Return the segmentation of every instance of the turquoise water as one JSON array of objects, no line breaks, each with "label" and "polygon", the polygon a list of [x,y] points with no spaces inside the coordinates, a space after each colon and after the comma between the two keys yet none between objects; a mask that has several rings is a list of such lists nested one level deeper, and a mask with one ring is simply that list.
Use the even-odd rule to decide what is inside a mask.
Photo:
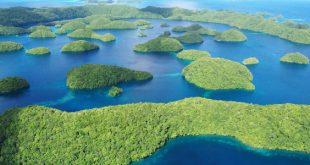
[{"label": "turquoise water", "polygon": [[306,154],[295,152],[279,151],[275,151],[259,149],[255,149],[244,145],[237,141],[233,139],[228,137],[212,136],[188,136],[186,137],[180,137],[176,139],[171,140],[167,143],[165,147],[160,149],[150,157],[147,158],[138,162],[133,163],[132,165],[178,165],[200,164],[211,165],[280,165],[310,165],[310,156]]},{"label": "turquoise water", "polygon": [[[286,53],[299,51],[310,57],[310,46],[297,44],[268,35],[247,31],[243,31],[248,37],[249,41],[239,44],[213,42],[213,37],[205,36],[204,44],[192,45],[185,45],[186,49],[194,49],[207,50],[215,57],[221,57],[240,62],[245,58],[255,56],[261,61],[260,65],[248,67],[254,76],[255,92],[235,91],[206,91],[186,82],[180,72],[189,63],[177,59],[174,54],[157,54],[153,53],[147,54],[140,54],[132,51],[134,45],[145,42],[157,36],[169,28],[163,28],[159,27],[161,20],[150,20],[156,28],[144,31],[149,36],[145,38],[137,37],[138,30],[120,30],[97,31],[102,34],[109,32],[117,36],[117,41],[112,43],[104,43],[94,40],[90,40],[100,46],[100,50],[78,55],[61,54],[60,50],[62,46],[74,40],[61,35],[54,39],[30,39],[27,35],[0,37],[0,41],[14,41],[22,43],[27,49],[39,46],[48,46],[52,52],[51,56],[38,57],[28,56],[22,51],[0,55],[0,78],[8,76],[21,76],[29,80],[31,87],[25,91],[0,97],[0,115],[8,108],[33,104],[45,105],[67,111],[75,111],[103,106],[142,102],[168,102],[197,96],[215,99],[262,104],[295,103],[302,104],[310,104],[310,66],[302,66],[279,63],[280,57]],[[309,155],[298,153],[279,151],[256,150],[245,146],[233,140],[220,137],[182,137],[170,141],[153,155],[136,164],[209,164],[213,165],[232,164],[240,165],[244,164],[297,165],[310,164]],[[150,72],[154,75],[154,79],[146,82],[140,83],[121,84],[125,91],[120,97],[114,98],[107,97],[107,88],[91,91],[74,91],[67,89],[65,82],[68,69],[87,63],[111,64]],[[303,1],[272,1],[268,3],[264,1],[238,1],[234,3],[223,1],[168,1],[160,0],[158,1],[145,1],[141,3],[129,3],[134,6],[141,7],[152,5],[169,7],[175,5],[187,8],[203,8],[220,9],[225,8],[248,12],[265,11],[277,14],[283,14],[285,17],[303,22],[310,22],[309,2]],[[39,0],[33,3],[34,0],[14,1],[1,0],[0,7],[17,6],[59,6],[84,5],[82,1],[55,1]],[[206,27],[222,31],[231,28],[224,25],[205,23],[200,24]],[[173,27],[179,25],[189,25],[193,22],[166,21]],[[181,35],[177,33],[173,33],[174,36]]]}]

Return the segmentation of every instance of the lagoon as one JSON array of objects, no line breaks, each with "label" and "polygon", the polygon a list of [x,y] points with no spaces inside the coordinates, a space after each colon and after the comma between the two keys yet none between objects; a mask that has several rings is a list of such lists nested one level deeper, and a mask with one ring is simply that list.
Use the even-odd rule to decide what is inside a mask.
[{"label": "lagoon", "polygon": [[[237,90],[227,91],[206,91],[188,83],[182,76],[181,71],[189,63],[176,58],[176,54],[162,53],[150,53],[146,54],[133,52],[133,49],[136,44],[143,43],[178,25],[187,26],[192,24],[192,22],[184,21],[165,21],[172,26],[168,28],[159,27],[162,20],[149,20],[154,24],[154,29],[143,30],[147,37],[141,38],[137,36],[138,30],[106,30],[96,31],[100,34],[110,33],[116,36],[117,40],[111,43],[105,43],[95,40],[88,40],[100,46],[99,50],[73,56],[69,54],[64,54],[60,52],[61,48],[65,45],[77,39],[71,39],[64,35],[59,35],[54,39],[31,39],[27,35],[15,36],[1,36],[0,41],[12,41],[22,43],[26,49],[41,46],[49,47],[51,50],[51,56],[37,57],[27,56],[24,51],[13,52],[0,55],[0,77],[13,76],[21,76],[26,78],[31,84],[31,88],[22,92],[4,96],[0,96],[0,112],[4,112],[7,108],[19,106],[24,106],[32,104],[36,104],[54,107],[66,111],[75,111],[103,106],[141,102],[166,102],[178,100],[188,97],[200,96],[215,99],[238,101],[261,104],[274,104],[285,103],[310,104],[310,68],[307,66],[299,66],[280,63],[279,60],[282,55],[291,52],[300,52],[310,57],[310,47],[306,45],[292,43],[288,41],[264,34],[247,31],[243,31],[248,38],[248,41],[243,43],[219,43],[213,40],[213,37],[207,36],[203,37],[205,42],[201,44],[189,45],[185,45],[185,49],[196,49],[209,51],[213,57],[220,57],[239,62],[248,57],[256,57],[262,62],[258,65],[249,67],[254,77],[253,82],[257,89],[253,92],[249,92]],[[154,79],[148,82],[124,84],[119,85],[125,90],[122,96],[114,99],[107,97],[108,89],[89,91],[73,91],[66,88],[66,74],[69,69],[86,63],[118,65],[124,67],[137,70],[148,71],[154,75]],[[221,31],[231,28],[225,25],[206,23],[199,23],[203,26]],[[173,36],[179,36],[183,33],[172,33]]]}]

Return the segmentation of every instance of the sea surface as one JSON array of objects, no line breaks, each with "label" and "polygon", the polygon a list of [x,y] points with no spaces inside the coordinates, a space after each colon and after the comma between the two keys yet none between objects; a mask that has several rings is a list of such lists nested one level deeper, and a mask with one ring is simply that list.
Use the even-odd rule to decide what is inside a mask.
[{"label": "sea surface", "polygon": [[[162,20],[151,20],[155,28],[143,31],[149,36],[145,38],[136,37],[139,30],[108,30],[96,31],[101,34],[111,33],[117,37],[117,41],[110,43],[105,43],[95,40],[88,40],[99,45],[101,50],[80,54],[64,54],[59,51],[64,45],[77,39],[71,39],[64,35],[59,35],[54,39],[32,39],[25,35],[0,37],[0,41],[13,41],[21,43],[28,49],[39,46],[45,46],[50,48],[52,52],[51,56],[36,57],[27,55],[22,51],[0,55],[0,78],[8,76],[21,76],[29,80],[31,87],[24,91],[0,97],[0,114],[5,112],[9,108],[35,104],[57,108],[61,110],[70,112],[105,106],[141,102],[167,102],[174,101],[189,97],[203,97],[213,99],[245,102],[265,105],[285,103],[310,104],[310,66],[296,65],[279,63],[280,57],[289,52],[301,52],[310,58],[310,46],[294,43],[265,34],[248,31],[242,31],[248,36],[248,41],[243,43],[220,43],[213,41],[213,37],[204,36],[205,43],[194,45],[185,45],[185,49],[196,49],[209,51],[213,57],[225,58],[239,62],[248,57],[256,57],[260,60],[260,64],[248,67],[253,75],[256,88],[255,92],[247,92],[238,90],[224,91],[207,91],[186,82],[181,73],[183,68],[190,63],[176,58],[176,54],[170,53],[152,53],[144,54],[136,53],[132,50],[136,44],[145,42],[156,37],[165,31],[179,25],[187,26],[194,23],[187,21],[165,21],[172,26],[168,28],[163,28],[159,26]],[[234,164],[239,165],[257,164],[278,165],[295,165],[310,164],[309,154],[280,151],[271,151],[251,149],[234,140],[218,137],[189,137],[178,138],[170,141],[153,155],[136,164],[199,164],[222,165]],[[155,76],[152,80],[140,83],[119,84],[125,91],[120,97],[112,98],[107,96],[107,88],[90,91],[71,91],[66,86],[66,74],[71,68],[89,63],[118,65],[129,68],[151,72]],[[249,1],[188,1],[164,0],[152,1],[148,0],[140,3],[133,2],[129,4],[139,7],[151,5],[167,7],[177,6],[194,9],[202,8],[219,9],[229,9],[246,12],[265,11],[276,15],[281,14],[288,18],[303,22],[310,22],[309,1],[273,1],[267,2]],[[79,0],[65,1],[56,0],[52,1],[42,0],[14,0],[1,0],[0,7],[23,6],[34,7],[84,5],[85,3]],[[207,23],[199,23],[206,27],[222,31],[232,28],[226,25]],[[174,37],[182,34],[172,33]]]},{"label": "sea surface", "polygon": [[188,136],[184,137],[180,137],[169,141],[166,146],[160,149],[155,153],[151,156],[140,161],[134,163],[131,165],[203,165],[272,165],[310,165],[310,156],[303,153],[282,151],[280,150],[275,151],[273,150],[255,149],[247,146],[243,144],[236,140],[229,137],[213,136]]}]

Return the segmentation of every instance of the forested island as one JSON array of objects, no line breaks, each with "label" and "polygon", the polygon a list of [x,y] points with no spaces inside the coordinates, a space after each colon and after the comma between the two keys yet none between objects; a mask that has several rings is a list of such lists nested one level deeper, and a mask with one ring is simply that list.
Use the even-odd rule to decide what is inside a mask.
[{"label": "forested island", "polygon": [[45,47],[35,47],[37,48],[33,48],[26,51],[26,54],[33,55],[39,55],[37,56],[44,55],[49,55],[51,53],[49,48]]},{"label": "forested island", "polygon": [[56,36],[51,30],[49,27],[45,26],[44,26],[40,25],[42,26],[37,26],[33,27],[30,29],[31,33],[29,36],[29,37],[34,38],[55,38]]},{"label": "forested island", "polygon": [[158,37],[156,38],[151,40],[143,44],[139,44],[135,46],[134,51],[139,52],[145,53],[150,52],[177,52],[182,50],[183,49],[183,45],[177,40],[173,38],[167,37]]},{"label": "forested island", "polygon": [[[29,85],[28,81],[23,78],[19,77],[8,77],[0,79],[0,95],[7,94],[8,94],[19,91],[23,89],[25,89],[29,87]],[[0,138],[1,140],[1,136]]]},{"label": "forested island", "polygon": [[77,40],[79,41],[75,41],[68,44],[64,46],[61,50],[63,52],[71,53],[78,52],[83,52],[95,50],[99,49],[99,46],[97,45],[84,40]]},{"label": "forested island", "polygon": [[235,29],[230,29],[232,30],[229,30],[216,34],[215,39],[216,41],[221,42],[243,42],[247,40],[247,37],[241,32]]},{"label": "forested island", "polygon": [[0,53],[2,53],[16,51],[23,49],[23,45],[15,42],[7,41],[5,42],[0,42]]},{"label": "forested island", "polygon": [[[220,23],[243,29],[266,33],[272,35],[297,43],[310,44],[310,32],[309,27],[291,21],[287,22],[278,22],[277,20],[270,18],[265,18],[260,14],[252,14],[236,12],[224,10],[192,10],[177,8],[166,8],[152,7],[152,6],[140,9],[124,5],[85,5],[87,6],[60,8],[42,8],[38,9],[21,7],[17,8],[0,9],[0,25],[9,27],[0,27],[0,34],[19,34],[24,33],[24,30],[10,27],[11,26],[21,26],[31,24],[77,18],[81,18],[93,15],[99,15],[114,19],[131,18],[157,18],[177,20],[182,20],[202,22]],[[126,25],[127,29],[129,23],[122,20],[117,20],[104,25],[103,29],[119,28],[122,25]],[[135,28],[136,24],[132,23],[129,28]],[[58,33],[66,33],[66,30],[62,29]],[[213,35],[216,33],[212,30]]]},{"label": "forested island", "polygon": [[121,67],[108,65],[92,64],[86,64],[72,69],[68,72],[67,77],[67,86],[72,89],[93,89],[116,85],[119,83],[127,82],[132,81],[139,81],[148,80],[153,78],[152,74],[147,72],[133,70]]},{"label": "forested island", "polygon": [[221,90],[236,89],[247,90],[251,91],[255,89],[255,87],[252,83],[253,77],[251,73],[244,65],[228,60],[220,58],[202,58],[195,61],[190,64],[183,69],[182,73],[187,81],[196,85],[199,87],[210,90]]},{"label": "forested island", "polygon": [[124,89],[114,86],[109,89],[108,94],[110,97],[114,97],[119,96],[122,92],[123,94],[123,90]]},{"label": "forested island", "polygon": [[150,155],[165,144],[167,140],[178,136],[195,135],[222,135],[234,137],[246,144],[258,148],[310,152],[310,137],[308,124],[310,116],[310,106],[288,104],[263,106],[244,103],[211,100],[203,98],[189,98],[180,101],[163,104],[159,103],[146,103],[112,106],[90,110],[69,113],[47,107],[33,106],[11,109],[0,117],[0,136],[1,142],[0,159],[5,164],[18,164],[24,162],[31,164],[37,163],[56,164],[102,164],[129,164]]},{"label": "forested island", "polygon": [[296,53],[289,53],[285,55],[282,57],[281,57],[280,61],[286,63],[301,64],[309,64],[309,58],[306,56],[298,52],[294,52]]},{"label": "forested island", "polygon": [[211,57],[211,54],[210,53],[206,51],[194,50],[184,50],[182,51],[177,54],[177,58],[184,60],[188,60],[193,61],[200,59],[200,58]]},{"label": "forested island", "polygon": [[194,32],[195,31],[191,32],[187,32],[182,36],[178,37],[174,37],[182,43],[187,44],[196,44],[204,42],[203,38],[200,36],[199,32]]},{"label": "forested island", "polygon": [[255,65],[259,63],[259,60],[258,59],[254,57],[250,57],[250,58],[245,59],[241,62],[245,65]]},{"label": "forested island", "polygon": [[68,37],[72,38],[89,39],[95,39],[100,40],[104,42],[109,42],[117,40],[115,39],[117,38],[113,35],[109,33],[107,34],[101,35],[96,33],[89,29],[78,29],[72,32],[73,33],[68,34]]}]

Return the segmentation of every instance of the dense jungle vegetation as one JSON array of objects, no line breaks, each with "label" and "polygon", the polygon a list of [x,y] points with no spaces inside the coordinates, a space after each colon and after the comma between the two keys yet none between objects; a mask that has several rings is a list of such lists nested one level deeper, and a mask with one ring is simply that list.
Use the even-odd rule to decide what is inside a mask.
[{"label": "dense jungle vegetation", "polygon": [[220,90],[235,89],[250,90],[250,91],[255,89],[255,87],[252,83],[253,77],[250,71],[243,65],[239,63],[232,61],[220,58],[201,58],[193,62],[187,66],[183,69],[182,73],[187,81],[196,85],[199,87],[210,90]]},{"label": "dense jungle vegetation", "polygon": [[150,73],[142,71],[138,71],[125,68],[121,67],[108,65],[92,64],[86,64],[70,70],[67,75],[67,86],[72,89],[94,89],[109,86],[116,85],[119,83],[133,81],[140,81],[152,79],[153,76]]},{"label": "dense jungle vegetation", "polygon": [[128,164],[150,155],[165,144],[167,140],[178,136],[195,135],[222,135],[235,137],[242,142],[253,147],[269,149],[282,149],[294,151],[302,151],[310,153],[310,134],[309,130],[310,112],[310,106],[288,104],[263,106],[234,102],[218,101],[201,98],[189,98],[180,101],[164,104],[142,103],[107,107],[70,113],[50,108],[37,106],[30,106],[23,108],[17,108],[7,111],[0,118],[0,163],[5,164],[108,164]]}]

